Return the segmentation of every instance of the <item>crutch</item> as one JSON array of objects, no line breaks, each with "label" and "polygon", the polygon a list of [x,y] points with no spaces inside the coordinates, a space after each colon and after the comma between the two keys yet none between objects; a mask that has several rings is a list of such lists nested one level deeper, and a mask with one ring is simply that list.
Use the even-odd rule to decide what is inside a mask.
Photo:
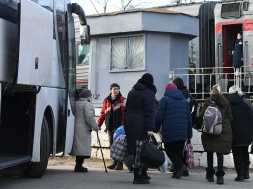
[{"label": "crutch", "polygon": [[103,161],[105,169],[106,174],[108,172],[106,166],[103,154],[101,145],[98,133],[98,131],[95,133],[97,133],[97,137],[99,144],[100,148]]}]

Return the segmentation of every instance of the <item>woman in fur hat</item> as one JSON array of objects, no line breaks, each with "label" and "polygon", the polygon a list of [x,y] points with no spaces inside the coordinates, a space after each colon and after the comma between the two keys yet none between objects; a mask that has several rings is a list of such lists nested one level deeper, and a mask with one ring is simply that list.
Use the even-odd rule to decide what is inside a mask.
[{"label": "woman in fur hat", "polygon": [[248,179],[250,178],[249,173],[249,163],[250,165],[249,157],[248,148],[251,143],[253,140],[253,108],[251,104],[247,99],[242,96],[241,91],[237,86],[233,86],[229,88],[229,94],[227,98],[231,106],[233,118],[233,120],[231,124],[233,133],[233,137],[232,150],[234,162],[234,165],[236,170],[237,176],[234,180],[241,182],[245,180],[243,179]]},{"label": "woman in fur hat", "polygon": [[[226,155],[230,153],[231,152],[232,144],[232,134],[231,123],[233,118],[230,105],[228,101],[223,95],[222,93],[219,85],[214,85],[211,90],[210,95],[205,101],[202,109],[200,113],[200,117],[203,117],[205,112],[207,108],[211,103],[213,100],[218,107],[222,115],[222,133],[219,135],[211,135],[207,133],[202,132],[201,138],[202,140],[202,144],[204,149],[207,153],[207,164],[208,166],[206,170],[207,174],[206,175],[206,179],[210,182],[214,182],[214,173],[217,177],[217,184],[224,184],[224,179],[223,177],[225,174],[223,167],[224,159],[224,154]],[[217,157],[218,169],[216,173],[215,172],[213,165],[213,154],[216,153]]]}]

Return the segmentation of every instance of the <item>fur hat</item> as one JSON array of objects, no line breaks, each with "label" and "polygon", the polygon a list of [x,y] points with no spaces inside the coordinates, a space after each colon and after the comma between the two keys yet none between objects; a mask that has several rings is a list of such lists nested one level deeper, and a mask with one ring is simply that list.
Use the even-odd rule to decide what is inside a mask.
[{"label": "fur hat", "polygon": [[243,95],[243,94],[240,88],[239,87],[234,85],[235,86],[230,87],[229,90],[229,94],[238,93],[239,95]]},{"label": "fur hat", "polygon": [[92,96],[92,94],[90,90],[88,89],[84,89],[86,90],[82,90],[79,94],[78,97],[81,98],[87,98],[91,96]]},{"label": "fur hat", "polygon": [[173,83],[167,83],[165,86],[164,91],[166,91],[172,89],[177,89],[177,86]]},{"label": "fur hat", "polygon": [[232,94],[238,92],[238,87],[234,85],[235,86],[230,87],[229,90],[229,94]]},{"label": "fur hat", "polygon": [[154,82],[153,76],[151,74],[147,73],[145,73],[141,78],[142,80],[147,81],[153,84]]},{"label": "fur hat", "polygon": [[217,84],[213,86],[211,90],[210,95],[214,95],[214,94],[218,93],[222,94],[220,86]]}]

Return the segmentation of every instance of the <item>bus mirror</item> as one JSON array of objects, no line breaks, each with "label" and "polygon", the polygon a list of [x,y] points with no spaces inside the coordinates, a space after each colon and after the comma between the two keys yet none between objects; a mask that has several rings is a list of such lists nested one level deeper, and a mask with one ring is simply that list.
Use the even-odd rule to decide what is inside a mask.
[{"label": "bus mirror", "polygon": [[84,44],[90,44],[90,29],[89,25],[80,25],[80,38],[82,46]]}]

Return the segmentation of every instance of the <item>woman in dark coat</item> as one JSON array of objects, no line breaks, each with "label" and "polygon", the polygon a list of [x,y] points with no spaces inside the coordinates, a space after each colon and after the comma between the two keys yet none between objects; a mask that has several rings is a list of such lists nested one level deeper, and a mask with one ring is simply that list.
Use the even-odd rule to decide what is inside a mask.
[{"label": "woman in dark coat", "polygon": [[227,98],[231,106],[232,114],[233,116],[233,120],[231,124],[233,133],[233,137],[232,150],[234,162],[234,164],[237,174],[237,178],[236,176],[235,181],[240,181],[241,183],[244,179],[248,179],[250,178],[249,173],[249,163],[250,165],[249,157],[248,148],[251,143],[253,140],[253,109],[251,104],[248,100],[241,96],[238,92],[239,88],[237,86],[233,86],[229,88],[229,94]]},{"label": "woman in dark coat", "polygon": [[155,95],[157,90],[154,84],[153,76],[149,73],[145,73],[137,82],[133,87],[133,89],[128,93],[125,114],[124,126],[127,140],[127,146],[129,154],[135,156],[134,169],[134,179],[133,184],[149,184],[150,177],[147,175],[146,168],[147,166],[143,164],[140,160],[140,149],[143,142],[147,137],[147,135],[152,135],[155,128],[154,120],[155,112],[155,100],[156,102]]},{"label": "woman in dark coat", "polygon": [[240,32],[237,34],[237,38],[235,44],[235,50],[233,52],[233,62],[232,66],[235,68],[240,68],[243,64],[243,42],[241,33]]},{"label": "woman in dark coat", "polygon": [[224,180],[223,177],[225,174],[223,168],[224,159],[223,155],[225,154],[226,155],[230,153],[232,146],[232,131],[231,126],[230,124],[233,118],[230,105],[227,99],[222,95],[221,91],[220,86],[216,85],[214,86],[213,86],[209,97],[205,100],[203,107],[200,113],[200,117],[203,117],[206,110],[209,105],[210,105],[211,101],[214,101],[218,107],[222,115],[222,133],[219,135],[212,135],[202,132],[201,138],[202,140],[202,144],[204,149],[207,153],[207,164],[208,166],[206,170],[207,172],[206,179],[210,182],[214,182],[214,177],[215,171],[213,167],[213,153],[216,152],[217,157],[218,169],[216,173],[217,179],[217,184],[224,184]]}]

